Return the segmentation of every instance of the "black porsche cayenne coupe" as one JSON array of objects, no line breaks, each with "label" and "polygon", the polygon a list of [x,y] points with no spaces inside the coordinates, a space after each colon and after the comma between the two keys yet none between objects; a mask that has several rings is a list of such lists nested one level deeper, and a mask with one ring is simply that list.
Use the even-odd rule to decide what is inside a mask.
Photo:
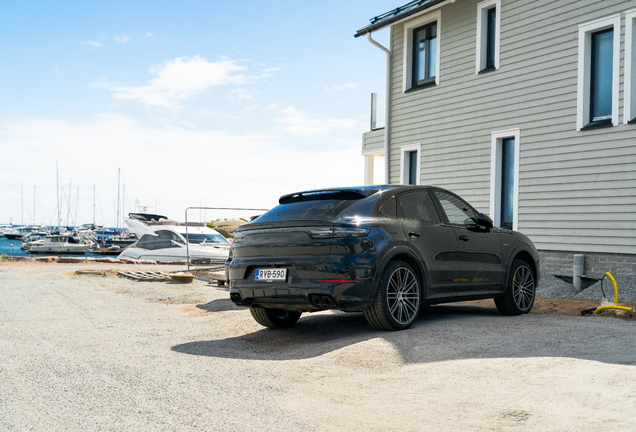
[{"label": "black porsche cayenne coupe", "polygon": [[230,297],[235,304],[248,307],[257,322],[266,327],[287,327],[293,325],[303,313],[329,309],[363,312],[370,325],[381,330],[402,330],[412,325],[423,305],[470,300],[493,298],[499,311],[506,316],[528,313],[532,308],[539,276],[539,256],[532,242],[521,233],[494,227],[491,218],[478,212],[461,198],[449,191],[435,187],[415,186],[366,186],[300,192],[282,196],[277,206],[248,224],[241,226],[236,233],[226,268],[230,282]]}]

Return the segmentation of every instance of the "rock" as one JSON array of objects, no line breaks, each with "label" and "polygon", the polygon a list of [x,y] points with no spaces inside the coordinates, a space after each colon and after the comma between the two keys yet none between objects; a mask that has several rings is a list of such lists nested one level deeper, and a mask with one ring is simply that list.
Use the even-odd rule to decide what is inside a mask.
[{"label": "rock", "polygon": [[236,231],[240,226],[246,224],[247,222],[243,220],[239,219],[231,219],[225,220],[213,221],[214,226],[213,228],[222,235],[227,238],[233,238]]},{"label": "rock", "polygon": [[156,261],[147,259],[140,259],[142,260],[137,260],[138,265],[139,264],[156,265],[157,263]]},{"label": "rock", "polygon": [[121,261],[117,259],[109,257],[101,257],[103,258],[99,258],[95,259],[95,262],[104,263],[111,263],[115,264],[117,263],[121,263]]},{"label": "rock", "polygon": [[18,256],[14,257],[14,259],[15,262],[32,262],[36,261],[32,258],[23,256]]},{"label": "rock", "polygon": [[126,264],[139,264],[139,260],[137,260],[129,258],[122,258],[120,261]]},{"label": "rock", "polygon": [[57,262],[60,263],[71,263],[75,264],[77,263],[81,263],[85,262],[85,258],[71,257],[60,257]]},{"label": "rock", "polygon": [[185,265],[188,263],[185,261],[172,262],[170,261],[159,261],[155,263],[159,265]]}]

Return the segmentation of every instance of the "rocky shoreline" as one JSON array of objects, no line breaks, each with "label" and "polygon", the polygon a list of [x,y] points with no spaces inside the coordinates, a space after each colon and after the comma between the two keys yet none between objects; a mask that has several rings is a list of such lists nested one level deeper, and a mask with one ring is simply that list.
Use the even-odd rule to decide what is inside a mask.
[{"label": "rocky shoreline", "polygon": [[171,261],[138,260],[127,258],[118,259],[109,257],[96,258],[88,257],[69,257],[47,256],[37,257],[15,256],[2,256],[0,259],[0,264],[9,263],[48,263],[71,264],[94,264],[98,263],[111,264],[149,265],[187,265],[186,261],[173,262]]}]

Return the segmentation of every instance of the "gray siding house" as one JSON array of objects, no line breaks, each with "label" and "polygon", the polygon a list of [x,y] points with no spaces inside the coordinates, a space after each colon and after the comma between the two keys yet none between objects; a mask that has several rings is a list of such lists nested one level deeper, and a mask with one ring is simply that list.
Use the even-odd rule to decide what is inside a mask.
[{"label": "gray siding house", "polygon": [[[372,182],[375,156],[386,156],[386,184],[412,183],[439,186],[456,192],[492,218],[497,226],[509,227],[527,234],[542,253],[543,269],[552,272],[571,272],[573,254],[585,254],[585,273],[636,274],[636,0],[564,0],[417,0],[372,19],[370,24],[358,30],[355,37],[365,36],[387,53],[387,99],[385,128],[364,133],[362,153],[366,159],[365,182]],[[373,41],[372,32],[390,27],[390,46],[385,48]]]}]

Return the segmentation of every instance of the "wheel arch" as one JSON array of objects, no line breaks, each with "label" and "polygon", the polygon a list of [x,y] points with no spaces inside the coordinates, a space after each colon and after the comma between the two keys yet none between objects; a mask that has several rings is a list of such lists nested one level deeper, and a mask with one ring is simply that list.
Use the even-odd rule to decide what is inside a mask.
[{"label": "wheel arch", "polygon": [[422,300],[426,299],[426,289],[428,285],[426,265],[412,253],[411,249],[406,246],[397,246],[389,251],[380,261],[380,265],[377,266],[377,270],[373,280],[372,287],[369,294],[369,298],[373,299],[375,297],[380,279],[386,268],[392,261],[400,260],[406,262],[413,268],[421,283],[422,287]]},{"label": "wheel arch", "polygon": [[510,256],[508,264],[506,268],[506,276],[505,281],[509,281],[512,264],[515,260],[522,260],[528,264],[531,268],[535,277],[535,281],[538,282],[539,278],[538,269],[534,258],[532,254],[528,251],[524,249],[520,249],[513,252]]}]

